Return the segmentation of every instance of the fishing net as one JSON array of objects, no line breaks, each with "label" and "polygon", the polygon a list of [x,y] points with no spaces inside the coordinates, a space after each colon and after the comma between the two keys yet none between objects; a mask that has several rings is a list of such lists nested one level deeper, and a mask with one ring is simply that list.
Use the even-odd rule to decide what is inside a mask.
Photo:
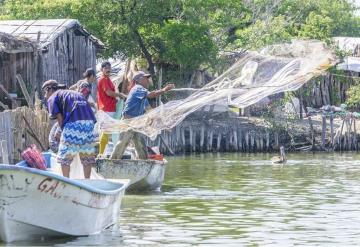
[{"label": "fishing net", "polygon": [[297,40],[289,43],[270,46],[258,52],[244,52],[237,62],[234,64],[225,72],[217,78],[200,89],[194,91],[191,95],[184,99],[178,100],[174,100],[155,108],[143,115],[135,118],[123,120],[116,120],[112,119],[104,112],[98,112],[99,127],[101,131],[108,133],[121,132],[132,130],[144,134],[153,139],[163,130],[172,128],[180,123],[185,117],[203,107],[214,104],[229,105],[241,108],[245,108],[258,102],[268,96],[282,92],[296,90],[312,78],[323,74],[325,70],[334,65],[337,61],[335,54],[323,42],[317,41],[301,41]]}]

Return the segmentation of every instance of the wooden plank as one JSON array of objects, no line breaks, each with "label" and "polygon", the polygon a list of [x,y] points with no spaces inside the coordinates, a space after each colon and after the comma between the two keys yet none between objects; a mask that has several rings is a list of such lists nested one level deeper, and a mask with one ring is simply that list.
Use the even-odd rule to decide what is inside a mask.
[{"label": "wooden plank", "polygon": [[7,141],[5,140],[1,140],[1,148],[2,156],[1,154],[2,158],[2,162],[6,164],[10,164],[9,159],[7,145]]},{"label": "wooden plank", "polygon": [[322,150],[325,150],[325,146],[326,130],[326,116],[323,115],[322,118],[322,129],[321,144]]},{"label": "wooden plank", "polygon": [[16,80],[17,66],[16,54],[10,54],[11,71],[11,88],[13,88],[13,91],[16,92],[17,90]]},{"label": "wooden plank", "polygon": [[35,95],[35,88],[37,88],[37,93],[39,98],[41,98],[41,89],[40,91],[41,86],[41,82],[38,77],[38,73],[39,73],[38,69],[39,59],[39,50],[40,44],[39,46],[41,36],[41,32],[40,30],[37,34],[37,39],[35,48],[34,52],[33,63],[32,73],[31,80],[30,82],[32,86],[31,95],[30,94],[31,99],[34,99]]},{"label": "wooden plank", "polygon": [[17,74],[16,77],[22,91],[23,95],[24,95],[28,105],[30,108],[34,108],[34,105],[32,99],[31,99],[26,87],[25,82],[23,80],[22,76],[19,74]]},{"label": "wooden plank", "polygon": [[4,110],[8,110],[10,108],[8,106],[0,101],[0,108],[1,106]]},{"label": "wooden plank", "polygon": [[13,99],[9,93],[1,83],[0,84],[0,88],[12,102],[14,107],[17,107],[17,102]]}]

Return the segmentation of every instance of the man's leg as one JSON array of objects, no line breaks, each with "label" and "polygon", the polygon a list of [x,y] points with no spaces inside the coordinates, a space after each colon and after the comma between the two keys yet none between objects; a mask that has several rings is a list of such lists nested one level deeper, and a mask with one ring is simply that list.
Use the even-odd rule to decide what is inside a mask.
[{"label": "man's leg", "polygon": [[57,162],[60,164],[61,164],[62,173],[64,177],[68,177],[69,179],[70,173],[70,164],[72,163],[74,156],[70,155],[69,154],[65,157],[58,152],[57,158]]},{"label": "man's leg", "polygon": [[105,148],[108,142],[108,134],[102,133],[101,134],[100,139],[99,150],[99,154],[103,154],[105,150]]},{"label": "man's leg", "polygon": [[80,160],[83,166],[84,177],[87,179],[89,179],[91,175],[91,169],[94,164],[95,166],[95,154],[90,154],[80,153],[79,156],[80,156]]},{"label": "man's leg", "polygon": [[139,157],[139,159],[148,159],[148,154],[147,149],[144,138],[139,133],[135,132],[133,138],[134,145]]},{"label": "man's leg", "polygon": [[70,165],[61,165],[62,172],[63,176],[69,178],[70,172]]},{"label": "man's leg", "polygon": [[61,135],[60,142],[57,154],[57,161],[61,166],[62,172],[64,177],[68,177],[69,179],[70,173],[70,165],[72,162],[74,158],[74,155],[69,151],[70,149],[71,144],[65,141],[64,138],[64,133],[66,133],[66,131],[65,129]]},{"label": "man's leg", "polygon": [[110,157],[112,159],[121,159],[128,145],[134,134],[134,132],[130,131],[123,133],[121,137],[119,142],[118,142],[114,148],[113,152]]}]

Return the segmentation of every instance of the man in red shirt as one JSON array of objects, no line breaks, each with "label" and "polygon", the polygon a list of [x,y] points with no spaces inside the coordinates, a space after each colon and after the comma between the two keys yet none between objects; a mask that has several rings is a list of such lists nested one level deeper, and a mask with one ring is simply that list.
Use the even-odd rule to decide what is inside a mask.
[{"label": "man in red shirt", "polygon": [[[113,83],[110,78],[111,66],[110,62],[106,61],[101,64],[102,75],[98,82],[97,91],[97,101],[98,109],[103,111],[107,113],[111,118],[115,114],[116,110],[117,97],[125,99],[126,95],[122,93],[115,92],[115,87]],[[103,153],[108,142],[108,135],[103,133],[101,134],[100,141],[99,154],[103,154]]]}]

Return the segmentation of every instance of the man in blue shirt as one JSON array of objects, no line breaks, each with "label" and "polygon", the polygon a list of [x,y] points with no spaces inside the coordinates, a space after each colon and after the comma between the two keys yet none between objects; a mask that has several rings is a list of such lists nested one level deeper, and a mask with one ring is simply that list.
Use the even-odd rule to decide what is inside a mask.
[{"label": "man in blue shirt", "polygon": [[[123,118],[125,119],[137,117],[143,115],[147,110],[151,109],[148,99],[155,98],[164,93],[174,88],[175,88],[174,84],[168,84],[162,89],[149,92],[148,89],[150,85],[150,79],[151,75],[146,73],[142,71],[138,71],[133,77],[133,80],[136,84],[130,91],[126,100],[123,112]],[[121,158],[125,150],[131,139],[133,140],[135,147],[140,159],[147,159],[147,149],[145,144],[138,132],[129,131],[123,135],[120,142],[117,143],[111,158]]]}]

